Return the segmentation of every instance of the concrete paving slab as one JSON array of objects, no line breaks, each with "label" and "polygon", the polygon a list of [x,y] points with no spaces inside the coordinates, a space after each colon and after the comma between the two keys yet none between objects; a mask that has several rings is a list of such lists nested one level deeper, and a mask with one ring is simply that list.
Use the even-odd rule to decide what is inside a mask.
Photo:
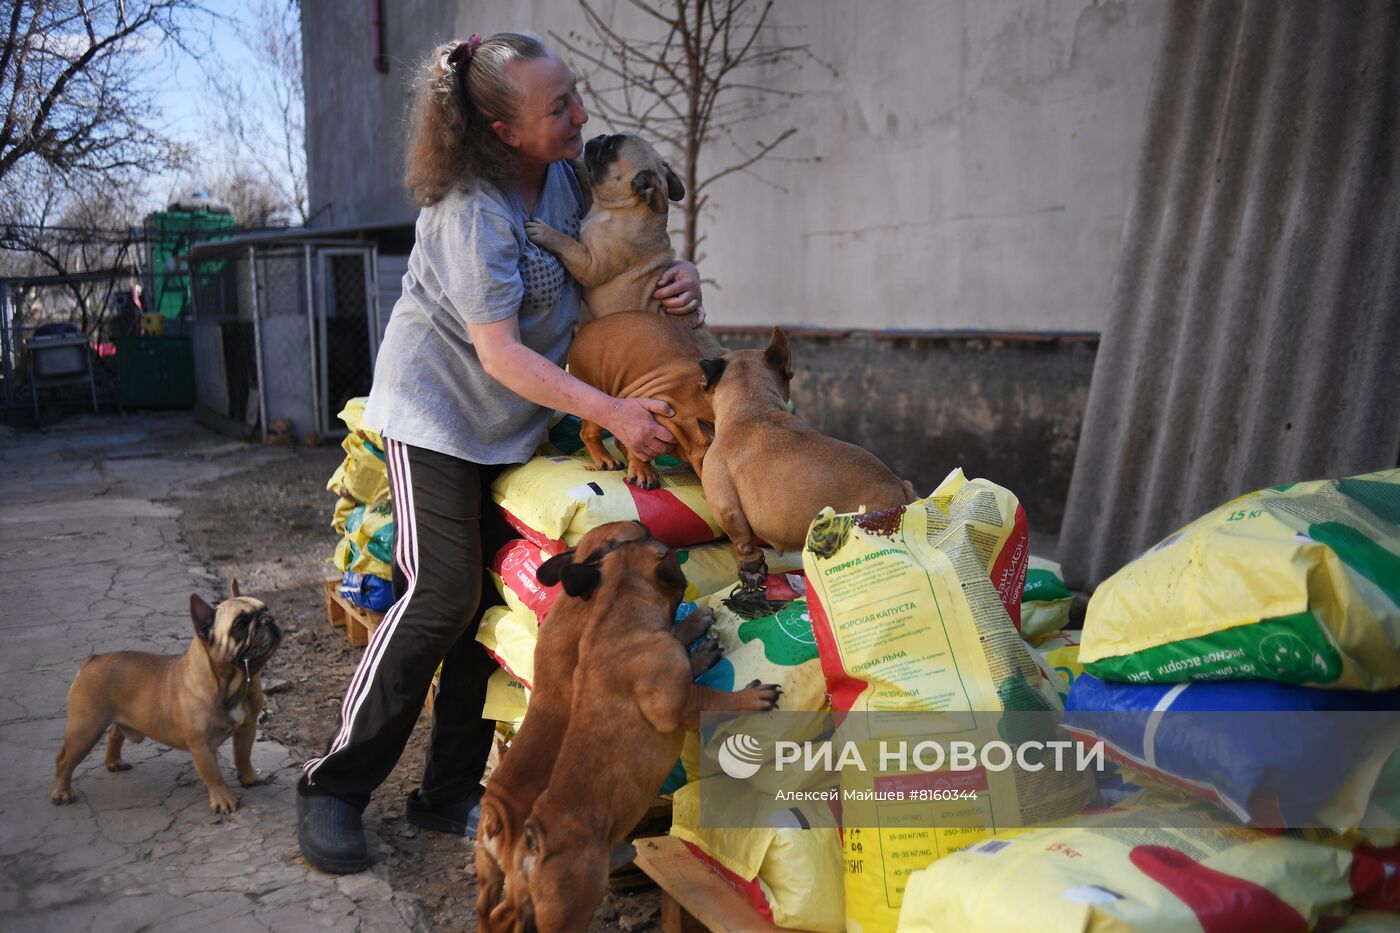
[{"label": "concrete paving slab", "polygon": [[[253,762],[272,782],[243,790],[235,784],[229,745],[220,751],[220,764],[241,805],[233,815],[214,816],[188,753],[144,743],[123,748],[132,770],[108,773],[100,744],[74,774],[75,803],[58,808],[47,801],[65,722],[66,693],[80,662],[91,653],[125,649],[182,654],[192,634],[186,610],[191,591],[211,596],[227,585],[183,547],[177,526],[178,498],[196,484],[287,456],[283,450],[230,442],[195,425],[187,412],[68,419],[43,434],[11,433],[0,444],[0,634],[0,751],[9,790],[0,800],[0,927],[20,931],[192,931],[417,930],[427,928],[419,900],[374,872],[340,879],[313,871],[298,855],[294,828],[296,768],[288,751],[272,741],[257,742]],[[370,845],[382,853],[387,847],[373,835]]]}]

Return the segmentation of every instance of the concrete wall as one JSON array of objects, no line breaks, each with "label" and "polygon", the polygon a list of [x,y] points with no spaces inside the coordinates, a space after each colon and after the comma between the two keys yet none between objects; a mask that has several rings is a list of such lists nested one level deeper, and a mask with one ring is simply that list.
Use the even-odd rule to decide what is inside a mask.
[{"label": "concrete wall", "polygon": [[[706,294],[713,322],[871,328],[1097,331],[1103,324],[1153,67],[1164,26],[1166,0],[1131,3],[1076,0],[784,0],[773,17],[824,63],[759,79],[803,94],[784,112],[754,125],[752,138],[770,138],[790,125],[799,130],[779,151],[787,160],[756,165],[757,177],[733,174],[713,187],[700,268],[715,283]],[[465,3],[417,0],[384,4],[389,75],[372,69],[368,5],[302,0],[311,209],[318,225],[411,222],[415,212],[401,190],[406,84],[414,62],[438,40],[514,27],[561,33],[586,29],[575,0],[481,0]],[[652,28],[625,2],[602,0],[596,6],[632,32]],[[589,134],[610,129],[595,112]],[[728,154],[718,147],[701,172]]]}]

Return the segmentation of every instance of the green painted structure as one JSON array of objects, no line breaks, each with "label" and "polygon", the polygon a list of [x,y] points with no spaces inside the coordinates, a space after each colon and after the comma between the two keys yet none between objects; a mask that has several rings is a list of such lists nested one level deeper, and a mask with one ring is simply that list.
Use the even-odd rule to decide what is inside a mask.
[{"label": "green painted structure", "polygon": [[[165,319],[175,319],[191,312],[191,303],[188,271],[183,256],[193,241],[214,238],[220,231],[233,231],[235,219],[227,206],[200,193],[189,199],[172,203],[167,210],[154,212],[144,217],[143,228],[150,273],[150,289],[145,305],[147,312],[159,312]],[[205,264],[203,272],[218,273],[224,262]]]}]

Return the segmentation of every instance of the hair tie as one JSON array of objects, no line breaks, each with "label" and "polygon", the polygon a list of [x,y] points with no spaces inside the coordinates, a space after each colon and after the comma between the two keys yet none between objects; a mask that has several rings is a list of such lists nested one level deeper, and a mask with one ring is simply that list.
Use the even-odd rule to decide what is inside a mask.
[{"label": "hair tie", "polygon": [[468,40],[458,44],[449,56],[448,61],[455,71],[461,70],[466,66],[483,41],[478,33],[472,33]]},{"label": "hair tie", "polygon": [[473,33],[468,40],[457,45],[447,59],[453,73],[463,120],[468,125],[472,123],[472,107],[468,90],[467,73],[471,58],[483,42],[479,34]]}]

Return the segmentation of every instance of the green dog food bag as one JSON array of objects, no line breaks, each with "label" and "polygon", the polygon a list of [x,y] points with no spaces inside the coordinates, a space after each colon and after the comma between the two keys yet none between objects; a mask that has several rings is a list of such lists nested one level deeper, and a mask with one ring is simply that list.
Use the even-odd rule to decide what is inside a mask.
[{"label": "green dog food bag", "polygon": [[1032,554],[1029,558],[1025,584],[1021,600],[1021,620],[1020,631],[1023,638],[1034,645],[1067,627],[1073,595],[1064,582],[1061,566],[1056,562]]},{"label": "green dog food bag", "polygon": [[1400,687],[1400,469],[1359,476],[1271,487],[1240,497],[1199,518],[1130,563],[1099,587],[1089,603],[1079,655],[1087,671],[1102,679],[1135,683],[1168,683],[1223,679],[1260,679],[1339,689],[1389,690]]}]

